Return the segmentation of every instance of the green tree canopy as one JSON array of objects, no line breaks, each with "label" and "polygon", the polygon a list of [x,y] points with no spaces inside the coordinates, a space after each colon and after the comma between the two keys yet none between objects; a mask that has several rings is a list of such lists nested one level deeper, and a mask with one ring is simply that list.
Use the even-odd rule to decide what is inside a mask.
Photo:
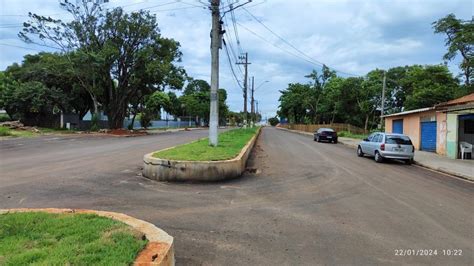
[{"label": "green tree canopy", "polygon": [[25,28],[18,35],[27,42],[46,41],[60,48],[64,51],[74,51],[75,57],[69,57],[75,68],[85,70],[92,81],[82,79],[82,75],[77,76],[83,86],[89,93],[94,102],[100,102],[107,114],[110,128],[121,128],[123,123],[130,101],[140,93],[145,94],[150,94],[154,91],[166,88],[179,89],[183,86],[185,78],[185,71],[174,63],[180,61],[181,55],[178,42],[161,36],[155,16],[146,11],[126,13],[120,7],[109,10],[103,10],[97,2],[84,0],[75,3],[65,0],[60,3],[63,9],[72,14],[74,19],[67,23],[48,17],[30,14],[30,20],[24,23]]}]

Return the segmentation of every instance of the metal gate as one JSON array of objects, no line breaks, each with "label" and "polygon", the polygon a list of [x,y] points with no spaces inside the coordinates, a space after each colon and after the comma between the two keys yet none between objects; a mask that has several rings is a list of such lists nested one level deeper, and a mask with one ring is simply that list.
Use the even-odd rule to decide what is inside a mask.
[{"label": "metal gate", "polygon": [[393,120],[392,123],[392,133],[396,133],[403,134],[403,119],[398,119],[400,120]]},{"label": "metal gate", "polygon": [[437,126],[436,121],[432,121],[428,122],[421,122],[421,150],[434,152],[436,151],[437,133]]}]

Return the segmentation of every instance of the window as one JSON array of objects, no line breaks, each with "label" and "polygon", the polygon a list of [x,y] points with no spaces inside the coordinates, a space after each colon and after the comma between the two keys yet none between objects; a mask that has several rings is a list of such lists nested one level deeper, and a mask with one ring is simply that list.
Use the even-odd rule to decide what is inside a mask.
[{"label": "window", "polygon": [[405,136],[389,135],[388,136],[387,134],[385,143],[390,144],[408,145],[412,145],[412,143],[409,137]]},{"label": "window", "polygon": [[377,134],[376,133],[372,133],[370,136],[369,134],[368,141],[372,141],[372,140]]},{"label": "window", "polygon": [[372,140],[372,142],[380,142],[381,140],[382,135],[381,134],[377,134]]}]

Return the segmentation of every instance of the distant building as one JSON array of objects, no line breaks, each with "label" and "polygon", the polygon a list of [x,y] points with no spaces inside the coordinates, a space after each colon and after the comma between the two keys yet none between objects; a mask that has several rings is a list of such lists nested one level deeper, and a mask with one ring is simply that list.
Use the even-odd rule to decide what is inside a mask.
[{"label": "distant building", "polygon": [[474,143],[474,93],[463,97],[429,107],[392,114],[383,116],[385,120],[385,131],[389,133],[402,133],[410,136],[416,149],[426,151],[435,152],[441,155],[445,155],[450,158],[455,159],[460,158],[459,149],[459,143],[462,142]]}]

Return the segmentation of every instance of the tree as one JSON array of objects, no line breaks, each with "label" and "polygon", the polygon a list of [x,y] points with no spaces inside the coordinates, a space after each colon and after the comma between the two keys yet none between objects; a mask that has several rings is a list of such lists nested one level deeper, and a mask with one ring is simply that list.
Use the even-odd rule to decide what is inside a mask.
[{"label": "tree", "polygon": [[70,112],[78,114],[80,119],[92,108],[92,102],[89,95],[76,81],[74,70],[71,64],[64,55],[57,53],[48,53],[43,52],[33,55],[25,55],[22,65],[15,63],[5,69],[5,73],[13,79],[22,83],[33,81],[41,82],[46,87],[52,89],[59,89],[63,94],[64,99],[61,112]]},{"label": "tree", "polygon": [[40,82],[36,81],[30,81],[23,83],[16,81],[0,72],[0,108],[4,109],[10,117],[21,120],[23,122],[28,125],[37,125],[50,127],[55,126],[53,116],[65,107],[67,103],[64,101],[65,97],[61,90],[56,88],[48,88]]},{"label": "tree", "polygon": [[107,114],[110,128],[121,128],[131,100],[138,95],[140,91],[148,94],[154,91],[161,91],[166,88],[179,89],[183,86],[185,77],[185,70],[175,65],[180,59],[179,43],[171,39],[163,38],[160,34],[156,18],[147,11],[132,12],[131,14],[125,13],[120,7],[104,11],[96,1],[81,0],[77,5],[65,0],[60,3],[61,7],[73,15],[74,20],[68,23],[58,20],[29,13],[31,21],[24,23],[25,28],[18,35],[27,42],[33,42],[32,36],[38,37],[40,41],[48,41],[65,51],[74,51],[75,57],[69,57],[75,68],[85,70],[91,80],[84,80],[82,75],[76,75],[83,87],[88,91],[96,106],[99,101]]},{"label": "tree", "polygon": [[456,57],[458,53],[461,55],[462,59],[460,66],[464,73],[464,78],[466,86],[470,86],[470,82],[474,75],[473,69],[474,65],[473,57],[474,55],[474,24],[472,19],[465,21],[456,18],[455,14],[450,14],[433,23],[434,33],[443,33],[446,35],[445,44],[448,49],[447,53],[443,56],[444,60],[452,61]]},{"label": "tree", "polygon": [[[179,97],[179,101],[183,107],[186,115],[190,116],[199,117],[206,123],[208,122],[210,110],[210,86],[207,81],[201,80],[196,80],[190,79],[184,91],[183,95]],[[225,89],[218,89],[219,106],[219,110],[220,124],[225,123],[227,117],[228,111],[228,107],[226,103],[227,93]],[[197,120],[196,123],[200,123]]]},{"label": "tree", "polygon": [[159,117],[162,107],[166,111],[170,109],[171,104],[169,96],[165,92],[157,91],[147,97],[144,108],[142,110],[140,119],[141,127],[146,128],[150,125],[152,118]]},{"label": "tree", "polygon": [[311,89],[309,92],[308,98],[306,98],[306,104],[310,111],[312,117],[311,122],[315,124],[318,120],[318,113],[320,113],[319,106],[324,90],[326,83],[336,76],[336,72],[331,70],[325,65],[323,65],[322,69],[322,73],[320,76],[316,70],[313,70],[310,74],[305,76],[306,78],[310,78],[311,80],[309,83]]},{"label": "tree", "polygon": [[312,120],[308,115],[310,107],[311,88],[309,84],[291,83],[284,91],[280,91],[281,95],[279,99],[280,103],[280,110],[279,115],[288,118],[291,123],[303,123],[307,120]]},{"label": "tree", "polygon": [[275,126],[279,123],[279,119],[276,117],[271,117],[273,118],[269,118],[268,121],[269,122],[271,126]]},{"label": "tree", "polygon": [[408,95],[404,106],[406,111],[419,108],[430,107],[438,103],[448,101],[454,98],[456,92],[459,88],[458,82],[452,75],[447,67],[443,65],[436,65],[432,66],[414,66],[408,70],[406,80],[405,82],[411,87],[411,94]]}]

